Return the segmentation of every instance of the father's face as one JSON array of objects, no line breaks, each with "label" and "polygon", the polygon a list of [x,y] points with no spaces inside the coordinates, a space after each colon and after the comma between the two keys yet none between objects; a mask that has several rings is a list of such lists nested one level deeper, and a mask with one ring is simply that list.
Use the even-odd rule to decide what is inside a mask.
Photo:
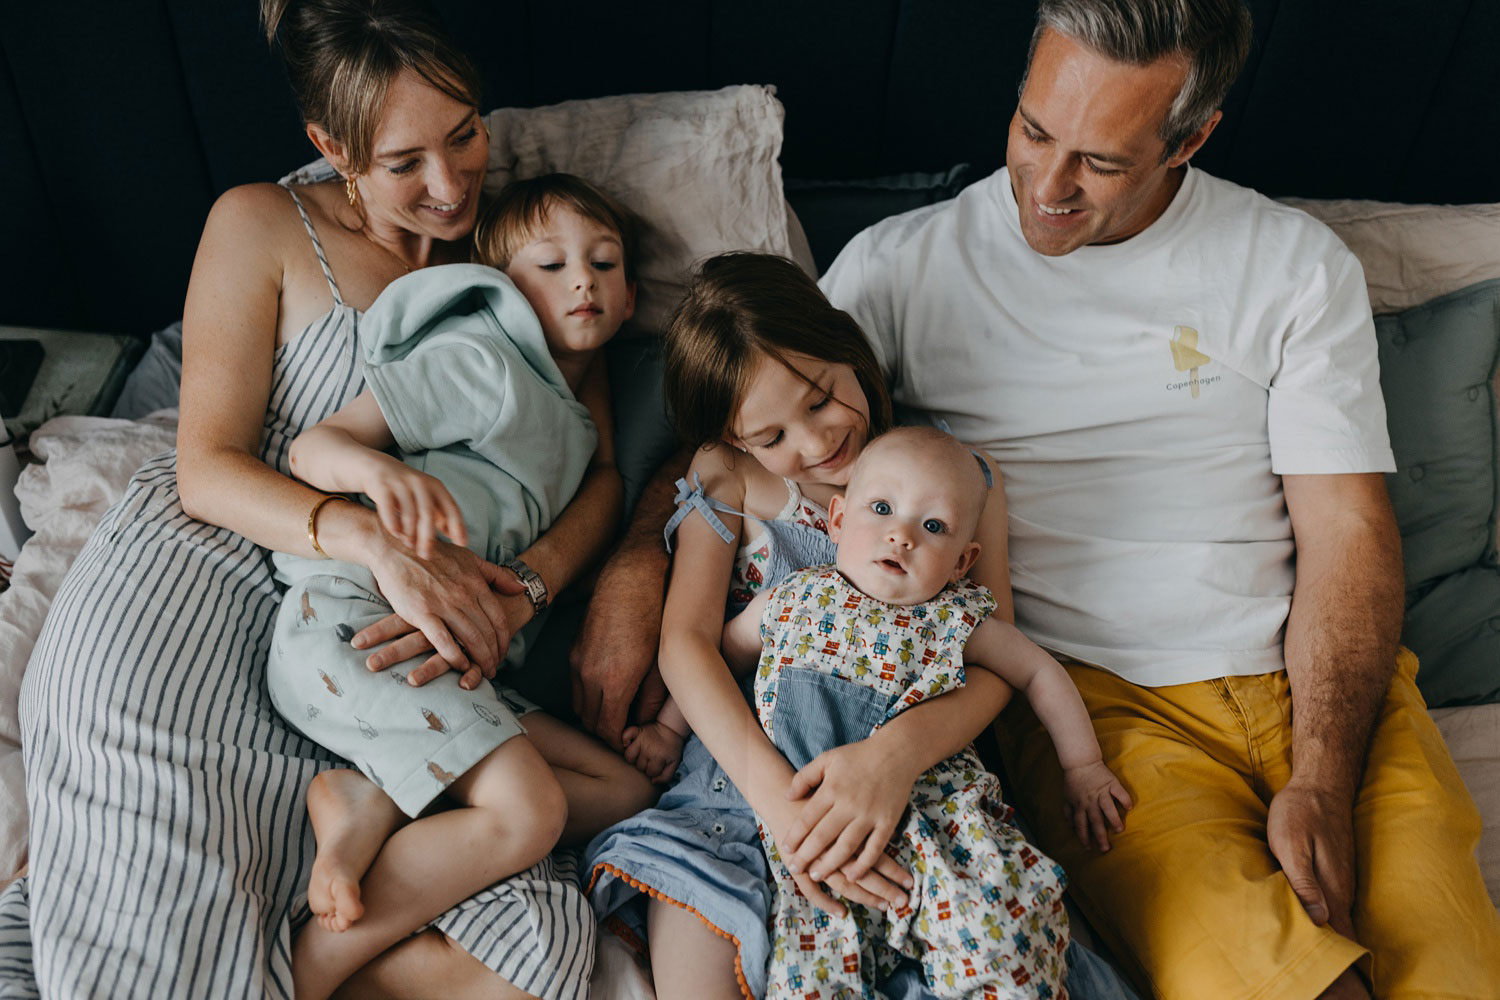
[{"label": "father's face", "polygon": [[1026,83],[1008,135],[1007,162],[1023,235],[1034,250],[1048,256],[1061,256],[1085,245],[1120,242],[1142,231],[1164,212],[1180,184],[1183,165],[1217,123],[1218,115],[1165,163],[1162,159],[1165,148],[1158,131],[1184,81],[1189,66],[1184,58],[1165,58],[1143,66],[1117,62],[1067,36],[1048,29],[1038,41]]}]

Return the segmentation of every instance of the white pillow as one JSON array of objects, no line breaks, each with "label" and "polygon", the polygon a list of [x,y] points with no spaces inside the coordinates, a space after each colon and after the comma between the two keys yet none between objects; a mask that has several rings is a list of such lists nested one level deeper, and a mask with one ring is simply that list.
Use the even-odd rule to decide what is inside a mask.
[{"label": "white pillow", "polygon": [[1281,201],[1302,210],[1328,225],[1359,259],[1364,270],[1373,311],[1378,314],[1399,312],[1475,283],[1500,276],[1500,204],[1449,205],[1411,205],[1370,201],[1286,198]]},{"label": "white pillow", "polygon": [[574,101],[536,109],[501,108],[487,115],[491,138],[486,190],[493,193],[511,181],[553,172],[569,172],[591,181],[637,214],[643,222],[638,278],[637,326],[649,332],[661,332],[685,289],[690,272],[704,258],[726,250],[754,250],[794,256],[793,223],[784,197],[779,162],[784,112],[771,87],[743,85],[713,91],[630,95]]}]

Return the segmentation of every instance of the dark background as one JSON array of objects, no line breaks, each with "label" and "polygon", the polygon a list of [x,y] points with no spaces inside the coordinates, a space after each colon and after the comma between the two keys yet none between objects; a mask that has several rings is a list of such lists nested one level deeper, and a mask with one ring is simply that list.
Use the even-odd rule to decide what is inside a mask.
[{"label": "dark background", "polygon": [[[178,318],[199,230],[215,196],[233,184],[272,179],[313,158],[279,64],[259,36],[254,0],[10,0],[0,6],[0,190],[7,200],[0,235],[0,323],[144,333]],[[775,83],[787,112],[783,167],[789,180],[860,178],[971,163],[973,180],[999,166],[1034,13],[1033,0],[782,0],[625,3],[575,0],[565,3],[441,0],[436,4],[485,77],[485,106],[532,106],[594,95]],[[1248,65],[1225,105],[1225,119],[1195,162],[1209,171],[1271,194],[1450,203],[1500,201],[1500,2],[1485,0],[1251,0],[1256,42]]]}]

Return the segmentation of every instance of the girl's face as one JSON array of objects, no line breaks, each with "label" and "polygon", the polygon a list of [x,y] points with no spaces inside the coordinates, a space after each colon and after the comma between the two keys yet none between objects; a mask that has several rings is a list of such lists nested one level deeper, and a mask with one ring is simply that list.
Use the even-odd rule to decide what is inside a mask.
[{"label": "girl's face", "polygon": [[868,403],[852,367],[790,352],[785,357],[787,364],[766,355],[759,356],[745,394],[726,440],[733,446],[744,449],[772,473],[804,483],[817,483],[840,487],[847,485],[852,464],[867,442],[869,430]]}]

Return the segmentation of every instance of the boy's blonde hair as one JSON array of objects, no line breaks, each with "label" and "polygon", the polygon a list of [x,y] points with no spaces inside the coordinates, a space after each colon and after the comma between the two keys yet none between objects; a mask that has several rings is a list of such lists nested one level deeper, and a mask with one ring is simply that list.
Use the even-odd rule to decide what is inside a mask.
[{"label": "boy's blonde hair", "polygon": [[626,281],[635,281],[636,236],[638,226],[635,216],[616,200],[582,178],[567,173],[553,173],[533,178],[511,182],[493,199],[481,207],[474,234],[474,253],[477,262],[503,270],[546,222],[552,207],[561,206],[615,232],[622,244]]}]

